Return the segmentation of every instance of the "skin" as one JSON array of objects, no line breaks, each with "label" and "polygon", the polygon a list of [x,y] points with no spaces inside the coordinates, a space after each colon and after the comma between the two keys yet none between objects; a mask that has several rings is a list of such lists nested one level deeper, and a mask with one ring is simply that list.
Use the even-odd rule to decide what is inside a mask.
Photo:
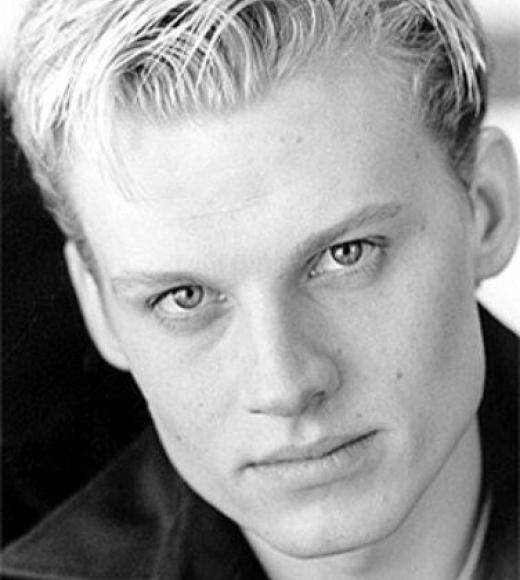
[{"label": "skin", "polygon": [[[146,191],[138,200],[125,198],[78,156],[67,179],[100,270],[95,281],[71,244],[66,248],[69,267],[90,332],[107,360],[133,374],[145,398],[168,456],[193,489],[238,523],[273,578],[335,578],[452,578],[463,560],[475,521],[480,479],[480,445],[475,415],[483,393],[484,359],[474,291],[478,279],[501,267],[508,251],[493,249],[483,232],[490,231],[491,204],[463,190],[449,170],[440,147],[421,126],[397,79],[378,73],[371,64],[357,60],[337,71],[326,67],[297,78],[275,90],[264,102],[236,113],[157,127],[123,118],[120,135],[127,176]],[[288,445],[290,453],[305,444],[333,436],[350,438],[374,432],[373,437],[331,467],[313,467],[310,471],[258,466],[266,456]],[[199,307],[179,308],[179,299],[196,299],[200,288],[206,293]],[[177,289],[189,285],[191,295]]]}]

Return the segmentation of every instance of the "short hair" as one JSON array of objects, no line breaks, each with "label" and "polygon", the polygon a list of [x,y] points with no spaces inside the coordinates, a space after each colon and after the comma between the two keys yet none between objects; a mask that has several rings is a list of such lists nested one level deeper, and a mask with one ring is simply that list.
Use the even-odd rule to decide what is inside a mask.
[{"label": "short hair", "polygon": [[270,89],[293,76],[321,56],[338,56],[362,44],[375,55],[400,63],[417,103],[420,120],[440,143],[456,176],[466,185],[473,165],[476,143],[487,100],[487,58],[481,26],[469,0],[36,0],[20,27],[15,57],[8,80],[8,97],[14,133],[25,154],[48,207],[67,236],[81,242],[82,232],[72,201],[59,183],[74,149],[85,145],[100,169],[109,162],[113,176],[122,173],[113,136],[116,115],[123,110],[153,122],[171,122],[193,114],[231,112],[266,97]]}]

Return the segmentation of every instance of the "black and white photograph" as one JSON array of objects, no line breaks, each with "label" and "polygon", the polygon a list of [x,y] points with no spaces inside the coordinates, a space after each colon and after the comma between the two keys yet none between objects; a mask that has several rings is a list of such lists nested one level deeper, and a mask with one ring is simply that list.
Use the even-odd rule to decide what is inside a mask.
[{"label": "black and white photograph", "polygon": [[0,0],[2,279],[1,578],[7,580],[518,580],[520,576],[519,500],[520,286],[520,0]]}]

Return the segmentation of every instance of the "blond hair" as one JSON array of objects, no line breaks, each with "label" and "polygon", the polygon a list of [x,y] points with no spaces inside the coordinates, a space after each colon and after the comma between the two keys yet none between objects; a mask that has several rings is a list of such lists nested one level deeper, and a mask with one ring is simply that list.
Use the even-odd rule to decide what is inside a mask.
[{"label": "blond hair", "polygon": [[361,40],[388,59],[402,63],[416,97],[421,121],[441,143],[456,174],[464,182],[471,170],[478,130],[486,107],[486,60],[480,23],[467,0],[37,0],[22,24],[8,86],[8,94],[14,132],[30,164],[48,206],[67,236],[81,240],[81,227],[71,199],[60,183],[73,149],[84,147],[101,168],[108,163],[115,177],[119,168],[113,127],[118,112],[127,111],[151,121],[167,122],[203,111],[213,113],[233,111],[265,96],[270,88],[296,74],[315,57],[345,53]]}]

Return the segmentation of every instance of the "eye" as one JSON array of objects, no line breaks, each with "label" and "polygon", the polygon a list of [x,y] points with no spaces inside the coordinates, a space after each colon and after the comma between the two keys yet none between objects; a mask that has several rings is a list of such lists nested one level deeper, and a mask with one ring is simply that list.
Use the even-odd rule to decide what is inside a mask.
[{"label": "eye", "polygon": [[152,306],[163,314],[170,315],[177,315],[182,311],[192,310],[201,305],[205,297],[205,292],[202,286],[196,285],[184,285],[169,290],[153,300]]},{"label": "eye", "polygon": [[354,240],[333,245],[321,254],[317,262],[311,271],[310,276],[317,277],[326,273],[342,272],[346,273],[353,274],[375,265],[375,262],[379,254],[378,250],[382,249],[383,243],[369,240]]},{"label": "eye", "polygon": [[340,265],[345,266],[352,266],[360,260],[363,254],[364,249],[363,242],[359,241],[354,241],[356,242],[343,243],[333,246],[328,251],[331,257]]},{"label": "eye", "polygon": [[205,286],[196,284],[183,284],[167,290],[151,298],[147,302],[148,307],[160,323],[168,329],[179,331],[191,331],[203,328],[227,312],[226,304],[228,303],[226,296]]}]

